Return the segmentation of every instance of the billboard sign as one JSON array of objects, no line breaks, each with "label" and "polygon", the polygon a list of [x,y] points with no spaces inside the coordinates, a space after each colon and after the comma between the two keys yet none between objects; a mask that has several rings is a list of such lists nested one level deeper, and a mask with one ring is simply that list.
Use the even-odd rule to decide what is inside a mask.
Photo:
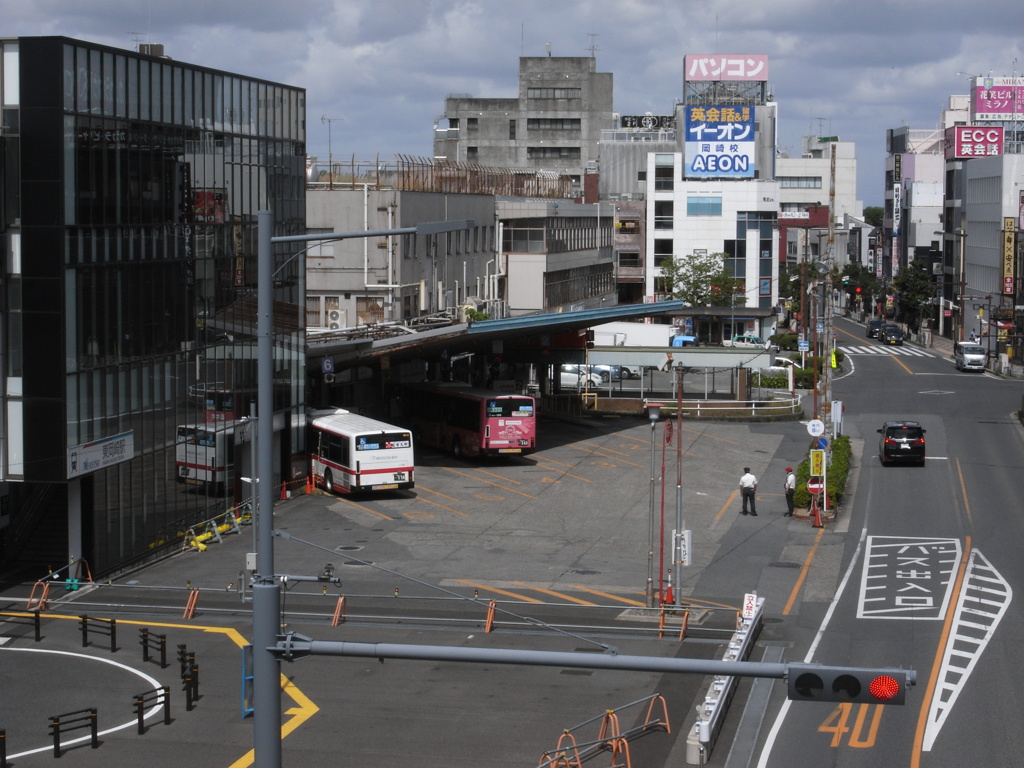
[{"label": "billboard sign", "polygon": [[685,110],[685,157],[684,178],[754,178],[755,142],[754,108],[749,106],[738,107],[688,106]]},{"label": "billboard sign", "polygon": [[655,115],[647,114],[645,115],[625,115],[620,118],[620,128],[627,129],[666,130],[675,128],[675,119],[674,115]]},{"label": "billboard sign", "polygon": [[971,121],[1014,121],[1024,117],[1024,77],[985,77],[975,79],[971,92]]},{"label": "billboard sign", "polygon": [[92,442],[68,448],[66,459],[67,479],[71,479],[117,464],[131,460],[135,457],[134,446],[134,434],[132,430],[110,437],[102,438]]},{"label": "billboard sign", "polygon": [[689,81],[768,81],[768,56],[764,54],[687,54],[684,59],[684,80]]},{"label": "billboard sign", "polygon": [[1014,217],[1004,217],[1003,222],[1002,278],[1003,282],[1003,293],[1007,295],[1014,295],[1014,248],[1016,235],[1015,228],[1016,221]]},{"label": "billboard sign", "polygon": [[994,156],[1003,154],[1004,128],[1000,126],[954,126],[945,129],[944,146],[946,159],[966,159],[974,157]]}]

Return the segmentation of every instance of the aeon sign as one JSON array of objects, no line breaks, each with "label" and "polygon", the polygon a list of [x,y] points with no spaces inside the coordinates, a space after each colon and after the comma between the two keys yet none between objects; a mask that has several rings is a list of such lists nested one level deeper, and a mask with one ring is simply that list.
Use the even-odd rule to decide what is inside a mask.
[{"label": "aeon sign", "polygon": [[1003,127],[991,126],[955,126],[946,129],[944,138],[945,152],[945,159],[965,159],[969,158],[1001,155],[1003,150],[1004,132]]}]

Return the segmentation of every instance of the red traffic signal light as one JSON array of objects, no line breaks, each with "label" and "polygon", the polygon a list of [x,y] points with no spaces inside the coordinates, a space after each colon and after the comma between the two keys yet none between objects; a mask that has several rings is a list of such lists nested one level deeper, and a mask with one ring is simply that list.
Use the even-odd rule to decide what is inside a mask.
[{"label": "red traffic signal light", "polygon": [[913,670],[893,669],[864,669],[852,667],[828,667],[819,665],[789,664],[788,671],[789,699],[803,701],[867,703],[901,705],[905,703],[906,688],[916,683],[916,674]]},{"label": "red traffic signal light", "polygon": [[862,290],[862,288],[858,286],[858,287],[855,288],[855,292],[858,294],[860,294]]}]

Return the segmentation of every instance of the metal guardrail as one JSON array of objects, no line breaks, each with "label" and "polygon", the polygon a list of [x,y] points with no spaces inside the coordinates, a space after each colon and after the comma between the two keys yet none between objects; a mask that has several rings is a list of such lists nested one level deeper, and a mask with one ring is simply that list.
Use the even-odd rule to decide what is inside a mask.
[{"label": "metal guardrail", "polygon": [[[697,710],[697,719],[687,739],[686,763],[703,765],[709,758],[720,733],[727,710],[737,686],[737,678],[733,676],[715,675],[703,703]],[[746,619],[738,613],[736,629],[723,656],[723,661],[742,661],[747,659],[760,631],[763,615],[764,597],[757,597],[753,615]]]}]

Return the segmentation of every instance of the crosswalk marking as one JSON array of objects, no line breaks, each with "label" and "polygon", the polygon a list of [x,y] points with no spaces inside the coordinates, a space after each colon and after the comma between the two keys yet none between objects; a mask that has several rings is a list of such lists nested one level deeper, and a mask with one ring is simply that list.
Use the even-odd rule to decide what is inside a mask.
[{"label": "crosswalk marking", "polygon": [[868,346],[842,346],[838,348],[846,354],[851,355],[887,355],[892,354],[905,356],[928,357],[928,358],[935,357],[935,354],[919,348],[907,346],[892,346],[870,345]]}]

